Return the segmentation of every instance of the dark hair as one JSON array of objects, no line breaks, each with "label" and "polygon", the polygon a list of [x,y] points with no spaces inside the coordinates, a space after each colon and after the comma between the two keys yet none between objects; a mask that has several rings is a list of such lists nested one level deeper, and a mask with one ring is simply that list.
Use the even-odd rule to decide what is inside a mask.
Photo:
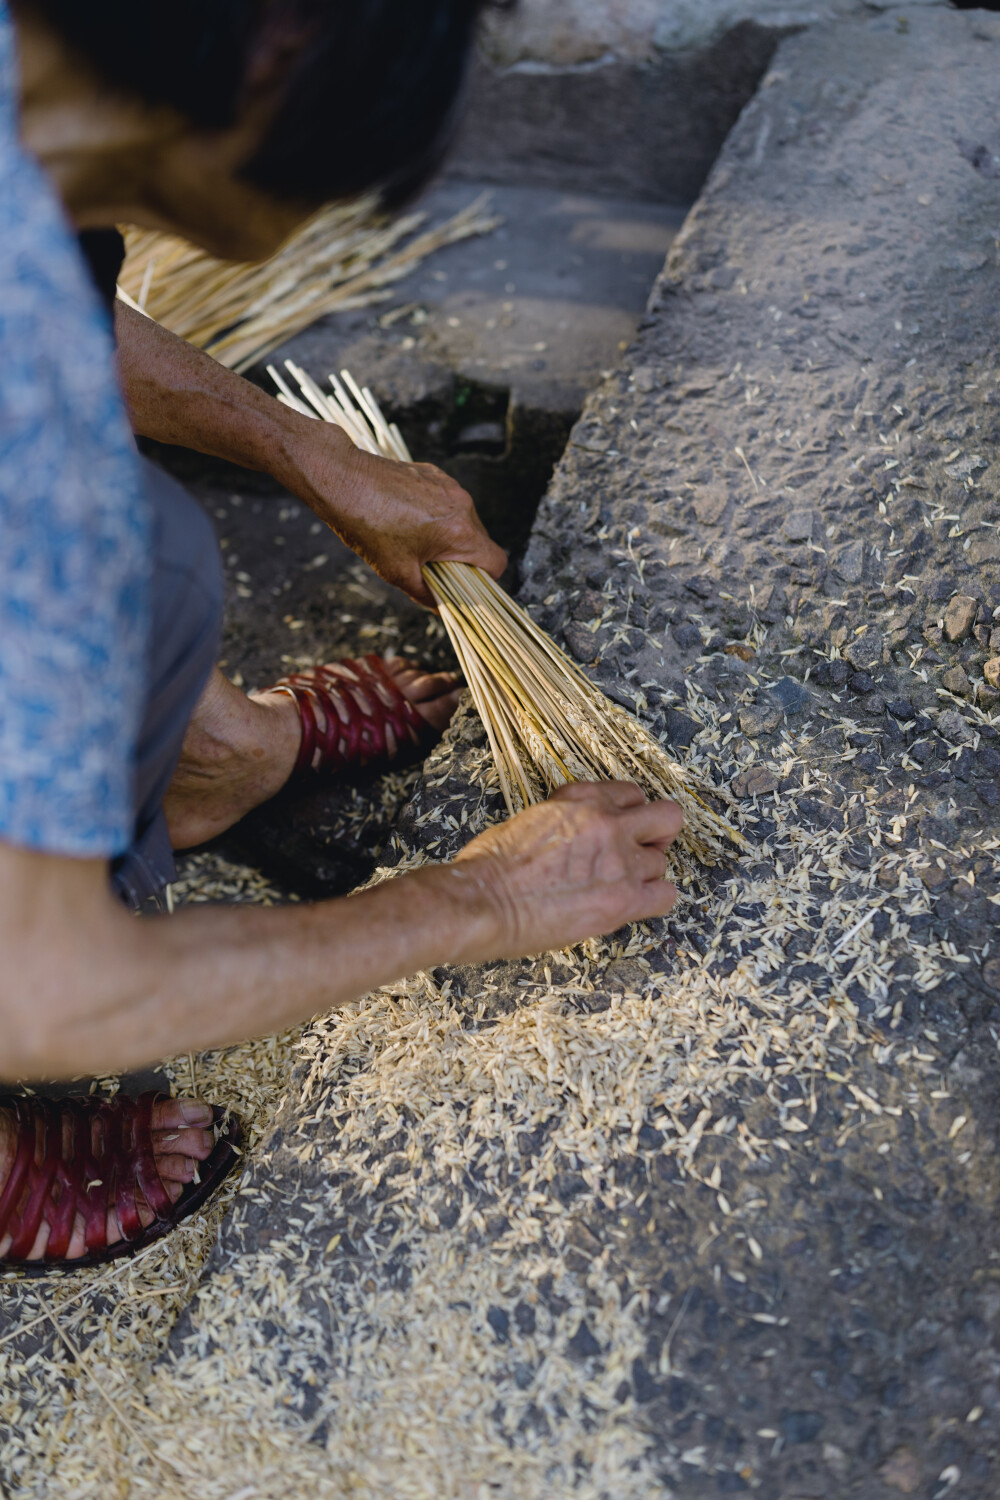
[{"label": "dark hair", "polygon": [[16,9],[38,13],[111,87],[151,104],[173,106],[200,128],[221,130],[237,120],[254,54],[271,39],[290,42],[290,58],[275,115],[266,137],[241,175],[275,197],[315,205],[377,187],[389,204],[399,202],[418,187],[439,161],[450,135],[481,0],[168,0],[15,0]]}]

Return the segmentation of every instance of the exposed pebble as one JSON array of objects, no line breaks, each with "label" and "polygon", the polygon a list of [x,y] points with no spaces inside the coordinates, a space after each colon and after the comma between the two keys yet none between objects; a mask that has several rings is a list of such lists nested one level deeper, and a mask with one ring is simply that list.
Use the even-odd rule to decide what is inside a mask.
[{"label": "exposed pebble", "polygon": [[731,785],[732,793],[739,797],[750,797],[763,796],[778,789],[778,780],[770,770],[763,766],[755,766],[735,778]]},{"label": "exposed pebble", "polygon": [[884,1485],[906,1495],[916,1494],[922,1482],[923,1468],[916,1454],[908,1447],[903,1446],[896,1449],[889,1456],[878,1471],[879,1477]]},{"label": "exposed pebble", "polygon": [[882,661],[884,642],[881,631],[875,625],[869,625],[846,644],[843,655],[860,672],[868,672]]},{"label": "exposed pebble", "polygon": [[690,623],[680,623],[673,626],[671,632],[676,643],[683,651],[702,646],[702,636],[698,627]]},{"label": "exposed pebble", "polygon": [[957,643],[964,641],[970,634],[975,623],[979,607],[979,601],[967,595],[959,594],[953,597],[948,604],[943,617],[943,633],[948,642]]},{"label": "exposed pebble", "polygon": [[974,732],[966,718],[956,710],[944,710],[938,717],[937,726],[941,735],[952,743],[957,744],[965,744],[973,742]]},{"label": "exposed pebble", "polygon": [[603,983],[609,992],[618,992],[629,991],[641,993],[646,986],[648,979],[648,973],[636,959],[622,959],[611,960],[602,974]]},{"label": "exposed pebble", "polygon": [[782,714],[780,707],[772,703],[762,702],[742,710],[739,717],[740,728],[749,738],[754,739],[772,732],[781,724]]},{"label": "exposed pebble", "polygon": [[769,690],[771,697],[777,701],[785,712],[790,714],[799,713],[808,707],[811,700],[810,694],[803,684],[786,675],[773,683]]},{"label": "exposed pebble", "polygon": [[811,540],[816,522],[816,517],[814,511],[798,510],[790,513],[783,523],[782,529],[787,540],[794,543],[806,542]]},{"label": "exposed pebble", "polygon": [[787,1443],[797,1445],[813,1441],[821,1432],[825,1419],[821,1413],[809,1410],[783,1412],[780,1421],[781,1432]]},{"label": "exposed pebble", "polygon": [[972,686],[965,672],[961,667],[956,666],[946,671],[942,676],[942,684],[948,691],[956,696],[969,700],[972,696]]},{"label": "exposed pebble", "polygon": [[574,1335],[569,1339],[567,1347],[571,1356],[577,1359],[588,1359],[597,1357],[601,1352],[601,1347],[585,1320],[579,1324]]},{"label": "exposed pebble", "polygon": [[584,664],[592,662],[597,654],[597,641],[595,635],[584,626],[574,623],[570,623],[565,627],[564,636],[565,643],[569,652],[577,662]]}]

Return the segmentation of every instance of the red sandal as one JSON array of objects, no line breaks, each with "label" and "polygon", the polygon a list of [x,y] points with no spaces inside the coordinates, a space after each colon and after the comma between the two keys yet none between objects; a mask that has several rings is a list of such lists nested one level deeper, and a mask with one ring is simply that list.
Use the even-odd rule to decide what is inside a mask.
[{"label": "red sandal", "polygon": [[[18,1134],[14,1163],[0,1197],[0,1236],[12,1235],[12,1243],[0,1262],[0,1270],[9,1267],[30,1274],[89,1268],[132,1255],[156,1241],[199,1208],[214,1193],[238,1159],[241,1134],[238,1122],[217,1106],[212,1112],[221,1136],[209,1158],[199,1164],[199,1182],[186,1185],[178,1199],[172,1202],[156,1169],[151,1130],[152,1106],[167,1095],[150,1090],[133,1099],[120,1094],[111,1099],[75,1096],[54,1100],[31,1096],[0,1096],[0,1106],[14,1115]],[[71,1260],[66,1258],[77,1213],[84,1219],[87,1253]],[[42,1222],[51,1226],[43,1260],[27,1260]],[[107,1216],[113,1204],[123,1239],[107,1245]],[[139,1209],[143,1199],[155,1217],[143,1227]],[[68,1154],[64,1148],[64,1124],[69,1117],[72,1142]],[[93,1147],[94,1120],[99,1121],[99,1146]]]},{"label": "red sandal", "polygon": [[[379,656],[372,654],[359,659],[347,659],[339,663],[315,667],[283,677],[267,691],[282,691],[296,699],[302,726],[302,738],[293,776],[316,775],[340,770],[350,765],[363,765],[375,759],[390,759],[406,742],[416,746],[430,734],[430,726],[400,690]],[[395,740],[395,750],[388,739],[390,730]],[[323,728],[317,715],[317,707],[322,712]]]}]

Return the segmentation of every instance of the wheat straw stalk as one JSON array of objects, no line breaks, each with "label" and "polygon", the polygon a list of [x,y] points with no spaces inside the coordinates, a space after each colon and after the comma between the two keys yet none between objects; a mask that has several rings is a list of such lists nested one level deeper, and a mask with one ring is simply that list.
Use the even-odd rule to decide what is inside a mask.
[{"label": "wheat straw stalk", "polygon": [[427,215],[416,212],[388,222],[379,217],[377,200],[370,196],[351,204],[329,206],[311,219],[269,260],[259,265],[219,261],[181,239],[151,231],[126,230],[127,258],[119,281],[123,299],[229,367],[241,371],[312,322],[334,310],[365,306],[389,296],[388,287],[434,250],[472,235],[488,232],[501,221],[484,213],[487,195],[482,195],[451,219],[399,244],[422,225]]},{"label": "wheat straw stalk", "polygon": [[[544,631],[485,572],[465,564],[447,561],[429,564],[422,569],[485,727],[502,794],[511,813],[539,801],[556,787],[578,780],[622,779],[637,782],[649,796],[677,800],[684,813],[684,828],[671,855],[672,874],[687,875],[691,859],[711,866],[724,858],[730,845],[745,847],[744,838],[699,795],[689,776],[635,718],[610,701]],[[297,393],[275,367],[267,366],[283,402],[304,414],[339,425],[361,449],[396,460],[412,461],[397,426],[388,424],[369,388],[360,388],[347,370],[330,376],[331,391],[324,391],[301,367],[286,359],[286,368],[298,387]]]}]

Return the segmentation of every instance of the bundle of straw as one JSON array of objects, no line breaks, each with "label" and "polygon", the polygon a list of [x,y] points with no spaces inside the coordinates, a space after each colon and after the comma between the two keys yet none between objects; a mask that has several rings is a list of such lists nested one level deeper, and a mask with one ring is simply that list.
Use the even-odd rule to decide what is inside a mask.
[{"label": "bundle of straw", "polygon": [[[745,848],[743,837],[707,805],[690,784],[684,771],[636,719],[605,697],[583,672],[487,574],[465,563],[441,562],[427,565],[423,571],[485,727],[505,801],[511,813],[538,802],[558,787],[574,781],[627,780],[636,782],[653,798],[671,798],[681,805],[685,820],[673,873],[684,873],[687,855],[708,866],[723,860],[729,844]],[[300,388],[297,395],[274,366],[267,367],[279,390],[279,399],[304,414],[340,425],[361,449],[408,462],[411,456],[396,424],[388,424],[369,388],[360,388],[347,371],[330,376],[332,393],[323,391],[301,367],[286,359],[286,367]]]},{"label": "bundle of straw", "polygon": [[258,264],[219,261],[180,238],[150,231],[125,230],[127,254],[118,288],[123,300],[235,370],[242,371],[310,323],[332,311],[366,306],[390,296],[386,288],[409,272],[415,264],[440,247],[493,229],[501,221],[485,214],[485,194],[448,221],[421,233],[400,248],[395,248],[424,222],[426,214],[414,213],[389,221],[379,216],[377,201],[370,196],[347,205],[334,205],[319,212],[268,261]]}]

